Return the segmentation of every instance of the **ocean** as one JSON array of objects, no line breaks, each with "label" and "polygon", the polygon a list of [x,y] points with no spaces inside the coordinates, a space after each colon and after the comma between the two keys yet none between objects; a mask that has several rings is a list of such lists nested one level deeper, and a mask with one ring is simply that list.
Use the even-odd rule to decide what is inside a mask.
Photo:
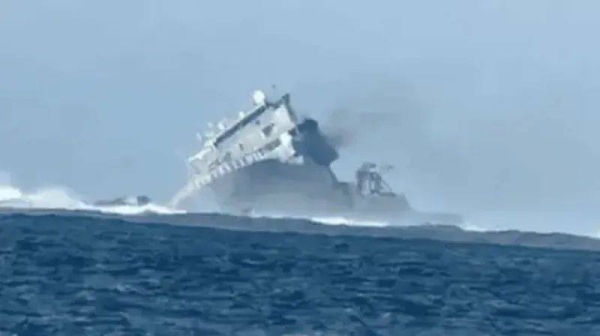
[{"label": "ocean", "polygon": [[[447,242],[438,240],[328,233],[245,231],[211,227],[140,223],[121,218],[104,218],[87,216],[0,214],[0,335],[600,335],[600,252],[487,244]],[[219,221],[220,215],[205,220]]]}]

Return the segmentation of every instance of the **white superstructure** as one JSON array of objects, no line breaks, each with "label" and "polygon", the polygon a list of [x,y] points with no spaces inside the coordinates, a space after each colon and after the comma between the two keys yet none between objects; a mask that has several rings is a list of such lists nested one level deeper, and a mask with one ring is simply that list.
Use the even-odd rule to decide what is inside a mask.
[{"label": "white superstructure", "polygon": [[289,106],[289,95],[285,95],[279,100],[275,102],[269,102],[262,91],[255,91],[253,95],[254,107],[250,112],[240,112],[237,119],[233,122],[223,121],[217,124],[217,130],[209,124],[209,131],[200,137],[203,141],[202,149],[196,154],[187,159],[192,173],[188,182],[173,198],[170,203],[170,207],[177,207],[179,203],[215,179],[256,162],[271,159],[276,159],[282,162],[289,162],[295,160],[295,152],[292,141],[297,125],[297,118]]}]

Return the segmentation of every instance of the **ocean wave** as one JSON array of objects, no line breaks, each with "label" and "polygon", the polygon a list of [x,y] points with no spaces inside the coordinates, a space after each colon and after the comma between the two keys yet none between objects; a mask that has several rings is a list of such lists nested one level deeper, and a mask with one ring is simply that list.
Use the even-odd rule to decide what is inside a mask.
[{"label": "ocean wave", "polygon": [[111,212],[107,211],[63,210],[52,209],[44,210],[29,208],[0,208],[0,226],[15,221],[19,222],[44,224],[56,221],[81,224],[90,223],[104,224],[111,223],[124,226],[143,224],[152,225],[185,226],[203,230],[215,230],[238,231],[253,235],[257,233],[287,233],[305,235],[322,235],[338,237],[359,236],[415,240],[442,241],[453,243],[468,243],[502,245],[512,245],[528,247],[559,249],[600,251],[600,240],[591,237],[560,233],[539,233],[528,231],[511,230],[485,231],[465,230],[458,226],[446,225],[419,225],[407,226],[389,225],[380,227],[351,224],[347,225],[339,225],[342,219],[327,219],[332,225],[310,219],[239,216],[220,213],[204,213],[164,214],[148,211],[136,215],[117,213],[128,211],[119,210]]},{"label": "ocean wave", "polygon": [[481,232],[499,232],[507,230],[505,229],[495,227],[483,226],[481,224],[477,224],[472,222],[466,222],[459,226],[464,230],[466,231]]},{"label": "ocean wave", "polygon": [[253,213],[248,215],[249,217],[256,218],[286,219],[303,220],[314,222],[321,224],[328,225],[339,225],[354,226],[377,227],[384,227],[391,224],[384,222],[358,220],[341,216],[313,216],[309,215],[303,216],[298,215],[278,214],[265,214]]},{"label": "ocean wave", "polygon": [[385,227],[390,225],[389,223],[383,222],[356,220],[340,216],[331,216],[329,217],[314,217],[306,218],[313,221],[324,224],[329,225],[347,225],[356,226],[377,227]]},{"label": "ocean wave", "polygon": [[[73,216],[74,210],[61,215],[56,210],[47,215],[0,214],[2,301],[0,312],[0,334],[39,335],[169,334],[210,335],[333,335],[337,334],[380,335],[470,335],[543,334],[599,335],[597,319],[600,312],[596,304],[600,286],[600,270],[597,266],[598,253],[532,249],[483,245],[482,240],[495,234],[477,233],[470,241],[477,244],[435,242],[431,238],[470,237],[455,230],[428,228],[395,231],[401,239],[365,236],[367,232],[392,233],[392,229],[329,225],[306,226],[307,221],[257,219],[221,215],[153,215],[154,219],[182,217],[195,225],[237,225],[245,230],[264,224],[266,228],[292,226],[297,230],[304,226],[325,234],[304,234],[285,232],[250,232],[167,225],[132,225],[140,217],[108,215]],[[540,243],[539,237],[515,236],[514,242]]]},{"label": "ocean wave", "polygon": [[176,214],[185,213],[185,211],[171,209],[168,207],[154,203],[142,205],[128,205],[96,206],[85,201],[79,196],[67,188],[63,187],[51,187],[43,188],[30,192],[26,192],[10,184],[0,185],[0,208],[29,209],[83,210],[124,215],[137,215],[146,213],[169,214]]}]

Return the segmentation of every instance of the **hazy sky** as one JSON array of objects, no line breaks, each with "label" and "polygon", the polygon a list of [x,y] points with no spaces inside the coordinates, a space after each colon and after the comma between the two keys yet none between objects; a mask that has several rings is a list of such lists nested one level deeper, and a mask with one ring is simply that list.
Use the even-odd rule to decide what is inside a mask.
[{"label": "hazy sky", "polygon": [[350,178],[353,168],[363,160],[393,163],[398,167],[389,177],[395,188],[406,192],[416,207],[464,211],[485,222],[476,225],[592,232],[600,230],[600,136],[599,132],[600,50],[598,43],[600,4],[596,1],[369,1],[109,1],[54,0],[50,1],[0,0],[0,170],[9,171],[16,184],[28,189],[51,183],[66,186],[89,198],[145,193],[158,200],[167,200],[185,180],[183,158],[198,147],[193,134],[207,123],[249,107],[251,90],[276,84],[278,92],[289,91],[300,112],[318,117],[326,127],[335,118],[354,135],[336,166],[342,178]]}]

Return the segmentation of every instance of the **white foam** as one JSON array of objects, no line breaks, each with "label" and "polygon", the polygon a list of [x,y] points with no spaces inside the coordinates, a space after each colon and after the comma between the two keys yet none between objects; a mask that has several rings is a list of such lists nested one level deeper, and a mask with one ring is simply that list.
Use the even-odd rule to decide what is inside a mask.
[{"label": "white foam", "polygon": [[16,199],[22,198],[22,194],[20,190],[9,185],[0,185],[0,202],[5,201]]},{"label": "white foam", "polygon": [[295,215],[275,214],[271,213],[269,214],[265,214],[251,213],[248,217],[259,218],[266,218],[287,219],[285,218],[294,219],[300,219],[309,220],[320,224],[329,225],[361,226],[380,227],[384,227],[389,225],[389,223],[370,221],[355,220],[351,219],[341,216],[305,216]]},{"label": "white foam", "polygon": [[86,208],[86,204],[73,195],[68,190],[58,187],[54,187],[50,188],[46,188],[35,191],[34,193],[21,195],[23,199],[27,200],[32,207],[48,209],[54,209],[54,208],[71,210],[82,209]]},{"label": "white foam", "polygon": [[502,229],[485,227],[469,222],[465,222],[464,224],[460,225],[460,228],[466,231],[483,232],[495,232],[502,231]]},{"label": "white foam", "polygon": [[331,217],[312,217],[308,219],[317,222],[328,225],[339,225],[356,226],[379,227],[384,227],[390,224],[382,222],[366,221],[356,220],[350,219],[340,216],[333,216]]},{"label": "white foam", "polygon": [[49,187],[40,189],[30,192],[26,192],[9,184],[4,185],[0,185],[0,208],[35,209],[79,210],[95,211],[107,213],[126,215],[137,215],[145,213],[171,214],[180,213],[185,213],[185,211],[176,210],[160,205],[152,203],[138,206],[134,205],[96,206],[87,203],[74,193],[68,189],[63,187]]},{"label": "white foam", "polygon": [[170,214],[186,213],[185,211],[172,209],[167,207],[152,203],[140,206],[128,205],[106,206],[102,206],[92,207],[94,210],[105,213],[112,213],[126,215],[137,215],[145,213]]},{"label": "white foam", "polygon": [[0,185],[0,207],[23,208],[56,209],[68,209],[70,210],[84,208],[86,204],[70,194],[70,192],[65,188],[43,188],[30,193],[27,193],[11,185]]}]

